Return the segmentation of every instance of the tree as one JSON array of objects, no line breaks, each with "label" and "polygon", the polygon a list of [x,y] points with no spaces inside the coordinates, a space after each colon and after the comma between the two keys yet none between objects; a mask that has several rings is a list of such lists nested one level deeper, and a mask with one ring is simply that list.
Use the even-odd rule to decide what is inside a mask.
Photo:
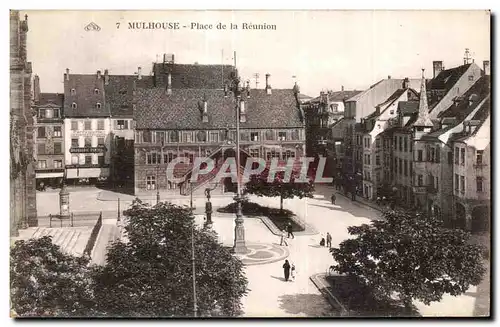
[{"label": "tree", "polygon": [[107,316],[144,317],[152,317],[193,316],[192,246],[192,234],[194,239],[196,274],[196,295],[198,316],[235,316],[241,313],[241,298],[247,291],[247,282],[241,261],[232,255],[229,249],[219,244],[214,233],[207,230],[195,228],[193,216],[189,208],[176,206],[169,203],[160,203],[153,207],[144,204],[137,199],[125,213],[128,223],[126,227],[128,243],[116,242],[109,248],[106,266],[102,267],[96,277],[96,297],[103,315]]},{"label": "tree", "polygon": [[89,258],[83,257],[73,257],[62,252],[59,246],[53,244],[50,236],[24,241],[17,241],[11,250],[10,262],[11,308],[17,316],[23,317],[86,316],[92,316],[95,308],[92,292],[93,287],[92,274],[92,268],[88,267]]},{"label": "tree", "polygon": [[413,212],[392,210],[384,213],[383,220],[348,228],[349,234],[356,237],[342,242],[339,247],[331,250],[335,262],[334,269],[339,273],[358,277],[360,282],[371,289],[378,299],[389,299],[393,294],[397,294],[407,310],[411,309],[412,299],[420,300],[427,305],[432,302],[441,300],[444,292],[455,296],[466,292],[470,285],[478,285],[485,271],[482,261],[482,247],[469,243],[470,234],[464,231],[442,227],[442,222],[435,217]]},{"label": "tree", "polygon": [[290,199],[296,197],[302,198],[307,197],[313,198],[314,186],[313,182],[309,177],[307,182],[299,182],[299,175],[297,172],[293,172],[289,181],[284,180],[285,172],[277,172],[272,182],[268,182],[269,170],[267,167],[261,174],[251,176],[249,180],[245,185],[243,193],[256,195],[260,197],[264,196],[267,197],[280,197],[280,210],[283,211],[283,199]]}]

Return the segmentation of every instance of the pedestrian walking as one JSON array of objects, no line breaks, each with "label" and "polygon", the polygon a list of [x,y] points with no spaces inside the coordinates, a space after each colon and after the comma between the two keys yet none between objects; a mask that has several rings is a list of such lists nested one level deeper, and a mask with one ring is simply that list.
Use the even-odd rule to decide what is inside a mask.
[{"label": "pedestrian walking", "polygon": [[283,266],[284,272],[285,281],[289,281],[290,273],[291,266],[290,265],[288,261],[289,260],[285,260],[285,262]]},{"label": "pedestrian walking", "polygon": [[295,281],[296,275],[296,269],[294,264],[292,262],[291,271],[291,275],[292,281]]},{"label": "pedestrian walking", "polygon": [[334,206],[336,201],[336,196],[337,195],[333,194],[331,196],[331,201]]},{"label": "pedestrian walking", "polygon": [[288,244],[286,240],[286,231],[283,229],[281,232],[281,239],[280,246],[283,246],[284,243],[286,247],[287,245],[288,247]]},{"label": "pedestrian walking", "polygon": [[327,247],[331,248],[332,246],[332,237],[329,232],[327,232],[326,241]]},{"label": "pedestrian walking", "polygon": [[287,229],[288,233],[287,237],[290,238],[290,235],[293,240],[294,238],[293,229],[291,224],[292,223],[288,222]]}]

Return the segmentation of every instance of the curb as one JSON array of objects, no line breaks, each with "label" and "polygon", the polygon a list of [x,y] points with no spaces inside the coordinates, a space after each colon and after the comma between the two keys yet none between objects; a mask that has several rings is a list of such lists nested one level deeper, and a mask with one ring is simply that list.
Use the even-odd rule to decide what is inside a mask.
[{"label": "curb", "polygon": [[348,200],[359,207],[369,208],[375,210],[379,211],[379,212],[383,213],[383,210],[379,207],[372,206],[364,202],[362,202],[357,199],[358,198],[356,195],[356,201],[352,201],[352,199],[346,196],[342,193],[339,191],[335,190],[336,194],[340,195],[344,198]]},{"label": "curb", "polygon": [[321,281],[320,277],[323,277],[327,275],[324,273],[320,273],[310,276],[309,278],[327,300],[333,308],[340,311],[338,316],[346,316],[348,315],[348,311],[333,294],[329,291],[327,286]]}]

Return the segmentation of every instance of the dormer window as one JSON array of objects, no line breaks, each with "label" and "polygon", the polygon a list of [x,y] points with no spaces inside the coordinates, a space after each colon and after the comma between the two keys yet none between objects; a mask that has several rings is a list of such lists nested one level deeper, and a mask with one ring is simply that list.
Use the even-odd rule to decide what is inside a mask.
[{"label": "dormer window", "polygon": [[101,109],[101,103],[97,103],[96,106],[97,109]]},{"label": "dormer window", "polygon": [[75,95],[76,93],[76,91],[73,87],[70,92],[71,92],[71,95]]},{"label": "dormer window", "polygon": [[73,108],[71,109],[76,109],[77,107],[77,105],[74,101],[71,106]]},{"label": "dormer window", "polygon": [[94,94],[99,94],[99,89],[97,88],[94,89]]}]

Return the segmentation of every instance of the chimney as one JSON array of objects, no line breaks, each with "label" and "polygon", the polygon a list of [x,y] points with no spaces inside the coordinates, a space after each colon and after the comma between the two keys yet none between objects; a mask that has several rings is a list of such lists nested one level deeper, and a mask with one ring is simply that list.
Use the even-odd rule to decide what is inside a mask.
[{"label": "chimney", "polygon": [[227,98],[228,96],[228,88],[227,84],[224,84],[224,97]]},{"label": "chimney", "polygon": [[100,79],[101,77],[101,72],[99,69],[97,72],[97,78]]},{"label": "chimney", "polygon": [[341,89],[341,91],[344,92],[344,86],[342,84]]},{"label": "chimney", "polygon": [[33,83],[34,93],[34,101],[37,102],[39,101],[40,93],[40,80],[38,75],[36,75],[35,74]]},{"label": "chimney", "polygon": [[66,68],[66,72],[64,76],[65,76],[65,80],[68,81],[69,81],[69,75],[70,71],[69,68]]},{"label": "chimney", "polygon": [[248,79],[246,83],[247,84],[246,87],[247,94],[247,98],[250,98],[250,82]]},{"label": "chimney", "polygon": [[163,63],[165,64],[167,60],[167,55],[168,54],[164,53],[163,58]]},{"label": "chimney", "polygon": [[265,75],[266,79],[266,92],[269,96],[272,92],[271,89],[271,85],[269,84],[269,80],[270,74],[268,73]]},{"label": "chimney", "polygon": [[433,78],[436,78],[443,69],[443,61],[433,61]]},{"label": "chimney", "polygon": [[167,94],[170,95],[172,94],[171,76],[171,75],[170,71],[167,75]]},{"label": "chimney", "polygon": [[483,72],[485,76],[489,76],[490,74],[490,62],[489,60],[485,60],[484,62],[483,60],[483,71],[485,72]]},{"label": "chimney", "polygon": [[138,67],[138,80],[141,80],[142,78],[142,71],[141,67]]},{"label": "chimney", "polygon": [[104,84],[107,85],[109,84],[109,74],[108,69],[105,69],[104,74]]},{"label": "chimney", "polygon": [[388,75],[387,79],[391,79],[391,75]]},{"label": "chimney", "polygon": [[403,81],[403,89],[408,89],[409,87],[409,79],[407,76]]},{"label": "chimney", "polygon": [[207,123],[208,121],[208,104],[206,96],[206,94],[205,94],[201,103],[200,109],[202,116],[202,122]]},{"label": "chimney", "polygon": [[246,101],[242,100],[240,102],[240,122],[242,123],[246,122],[246,113],[245,102]]}]

